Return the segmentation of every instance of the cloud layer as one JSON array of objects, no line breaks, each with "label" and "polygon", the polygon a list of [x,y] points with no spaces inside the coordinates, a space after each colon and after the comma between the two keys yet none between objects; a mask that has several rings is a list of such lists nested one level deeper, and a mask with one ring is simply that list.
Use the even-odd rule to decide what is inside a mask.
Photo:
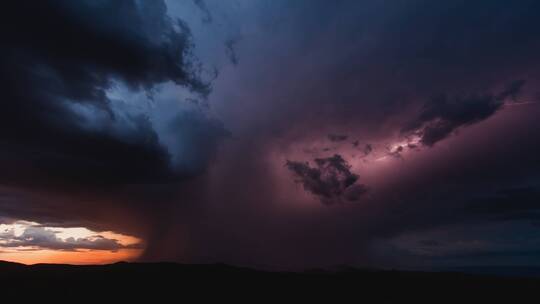
[{"label": "cloud layer", "polygon": [[311,167],[308,163],[297,162],[288,160],[285,165],[290,171],[294,173],[297,178],[297,182],[301,183],[306,190],[319,197],[323,203],[327,204],[340,203],[350,201],[357,201],[367,190],[366,186],[357,183],[359,176],[350,171],[351,166],[339,155],[335,154],[334,156],[326,158],[318,158],[314,159],[315,167]]},{"label": "cloud layer", "polygon": [[[120,84],[134,91],[142,90],[150,93],[156,85],[171,82],[204,96],[209,93],[210,85],[199,78],[195,59],[191,53],[192,43],[189,28],[182,21],[168,17],[164,2],[108,1],[96,3],[89,1],[75,4],[70,1],[41,1],[37,3],[23,1],[4,5],[1,16],[7,25],[2,27],[3,45],[2,49],[1,78],[4,87],[0,137],[4,145],[1,159],[4,183],[37,183],[45,175],[50,182],[114,183],[163,181],[183,175],[171,165],[171,152],[161,142],[147,113],[117,113],[108,92]],[[202,116],[194,127],[197,131],[206,127]],[[207,153],[207,147],[189,143],[195,150],[198,146]],[[185,123],[180,131],[187,132],[192,127]],[[209,122],[208,130],[222,128]]]},{"label": "cloud layer", "polygon": [[[143,238],[147,247],[141,259],[192,262],[222,262],[273,268],[321,267],[342,264],[391,267],[475,263],[491,253],[505,253],[489,261],[500,264],[519,262],[518,252],[538,252],[536,204],[540,178],[538,108],[540,34],[538,1],[350,1],[216,1],[22,1],[3,5],[0,15],[7,25],[1,27],[0,78],[2,89],[0,124],[0,217],[30,220],[56,227],[86,227],[95,231],[114,230]],[[39,242],[55,249],[100,247],[114,249],[115,242],[98,238],[59,242],[52,234],[37,228],[16,239],[10,237],[12,246]],[[532,257],[526,263],[540,263]]]},{"label": "cloud layer", "polygon": [[119,240],[112,238],[108,238],[99,234],[83,229],[83,234],[90,234],[87,236],[71,236],[62,238],[58,235],[65,233],[66,229],[46,227],[41,226],[36,223],[16,222],[14,224],[8,225],[0,225],[3,229],[0,232],[0,248],[20,250],[32,250],[36,251],[45,249],[67,251],[90,250],[105,250],[114,252],[123,249],[141,249],[141,243],[122,244]]}]

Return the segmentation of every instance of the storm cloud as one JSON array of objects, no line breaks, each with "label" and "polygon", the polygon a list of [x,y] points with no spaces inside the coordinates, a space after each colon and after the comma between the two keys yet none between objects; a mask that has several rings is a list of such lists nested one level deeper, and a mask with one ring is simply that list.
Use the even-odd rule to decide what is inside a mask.
[{"label": "storm cloud", "polygon": [[[263,268],[306,268],[348,264],[373,267],[433,267],[447,263],[476,263],[484,253],[507,252],[490,263],[524,263],[513,252],[530,252],[532,257],[525,262],[538,265],[538,207],[540,138],[538,96],[540,81],[540,1],[347,1],[216,1],[17,1],[1,6],[0,83],[2,87],[0,119],[0,221],[29,220],[56,227],[86,227],[95,231],[117,231],[144,239],[145,251],[140,260],[154,261],[171,260],[189,263],[223,262]],[[57,250],[80,248],[120,248],[111,240],[92,239],[60,243],[50,233],[36,230],[10,244],[14,246],[39,242]]]},{"label": "storm cloud", "polygon": [[522,80],[518,80],[508,85],[504,91],[498,94],[488,94],[450,97],[446,95],[442,95],[431,100],[424,104],[419,117],[402,130],[405,133],[412,133],[420,137],[420,142],[427,146],[432,146],[437,142],[444,139],[453,133],[459,128],[476,123],[488,118],[497,112],[503,105],[505,100],[510,97],[513,101],[520,92],[522,87],[526,82]]},{"label": "storm cloud", "polygon": [[[208,95],[211,85],[199,77],[196,58],[191,54],[192,44],[190,29],[183,21],[169,17],[162,1],[121,1],[101,2],[85,1],[75,4],[70,1],[10,2],[4,5],[1,14],[6,26],[2,26],[1,82],[3,90],[0,135],[3,144],[1,161],[3,183],[16,185],[39,183],[43,174],[50,183],[59,182],[85,184],[160,182],[179,178],[188,173],[173,167],[171,158],[175,151],[169,151],[160,139],[147,113],[141,112],[126,113],[120,111],[108,92],[122,85],[133,91],[145,91],[151,95],[156,85],[171,82],[203,97]],[[205,129],[205,117],[201,115],[194,130]],[[189,144],[195,150],[200,148],[208,155],[209,147],[205,145]],[[191,126],[185,122],[179,131],[188,133]],[[222,128],[209,120],[208,129]]]},{"label": "storm cloud", "polygon": [[340,155],[336,154],[334,156],[326,158],[318,158],[314,159],[315,167],[311,167],[309,163],[305,163],[287,160],[286,166],[297,178],[297,182],[303,185],[304,189],[312,193],[320,198],[321,202],[328,204],[341,203],[351,201],[357,201],[367,190],[367,186],[357,183],[359,176],[350,171],[350,166]]}]

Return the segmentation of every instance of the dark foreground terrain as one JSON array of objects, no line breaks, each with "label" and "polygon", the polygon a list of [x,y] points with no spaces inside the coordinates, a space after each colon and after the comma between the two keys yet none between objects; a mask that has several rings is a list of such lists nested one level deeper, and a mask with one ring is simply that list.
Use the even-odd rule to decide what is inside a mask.
[{"label": "dark foreground terrain", "polygon": [[373,295],[382,299],[423,298],[436,302],[457,296],[466,298],[474,296],[484,299],[496,297],[500,295],[510,296],[514,303],[519,297],[526,295],[530,299],[540,299],[540,279],[531,277],[510,277],[487,275],[476,275],[454,272],[422,272],[376,271],[349,269],[338,271],[278,272],[267,272],[218,264],[212,265],[189,265],[170,263],[119,263],[108,265],[83,266],[40,264],[29,266],[0,261],[0,296],[9,294],[21,297],[52,297],[56,299],[70,299],[74,301],[96,297],[111,300],[112,296],[120,296],[125,300],[129,298],[148,297],[172,296],[177,300],[184,297],[211,298],[225,299],[231,297],[249,299],[255,302],[270,299],[332,299],[374,299]]}]

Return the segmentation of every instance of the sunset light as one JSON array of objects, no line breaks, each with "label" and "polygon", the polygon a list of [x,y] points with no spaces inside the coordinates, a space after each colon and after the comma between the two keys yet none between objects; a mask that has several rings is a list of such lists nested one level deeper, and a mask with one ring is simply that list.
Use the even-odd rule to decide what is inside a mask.
[{"label": "sunset light", "polygon": [[92,264],[101,264],[133,260],[139,256],[142,250],[140,239],[130,236],[109,231],[96,232],[83,227],[71,227],[67,228],[44,226],[35,222],[19,220],[8,224],[0,224],[0,260],[12,261],[26,264],[47,263]]}]

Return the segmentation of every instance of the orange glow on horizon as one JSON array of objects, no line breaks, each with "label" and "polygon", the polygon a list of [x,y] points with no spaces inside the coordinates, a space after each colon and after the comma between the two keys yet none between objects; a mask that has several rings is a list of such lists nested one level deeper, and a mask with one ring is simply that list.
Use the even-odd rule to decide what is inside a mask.
[{"label": "orange glow on horizon", "polygon": [[[109,231],[95,232],[83,227],[66,228],[58,227],[43,227],[38,223],[26,221],[16,221],[9,224],[0,224],[0,260],[25,264],[49,263],[54,264],[76,264],[80,265],[91,264],[107,264],[122,261],[132,261],[138,258],[142,253],[141,240],[135,237]],[[109,247],[92,247],[93,244],[98,244],[102,239],[117,245]],[[39,239],[45,234],[47,243],[34,242],[35,237]]]},{"label": "orange glow on horizon", "polygon": [[19,250],[15,251],[0,251],[0,260],[25,264],[29,265],[45,263],[48,264],[74,264],[78,265],[101,264],[108,264],[123,261],[132,261],[138,258],[143,251],[140,249],[121,249],[114,252],[110,251],[94,250],[62,251],[58,250],[41,249],[39,250],[33,250],[23,251]]}]

